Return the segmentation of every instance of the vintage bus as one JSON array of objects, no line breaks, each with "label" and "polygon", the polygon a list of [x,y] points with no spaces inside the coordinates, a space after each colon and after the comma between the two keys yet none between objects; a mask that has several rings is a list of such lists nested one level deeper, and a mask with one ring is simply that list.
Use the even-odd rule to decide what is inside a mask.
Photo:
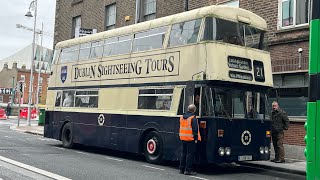
[{"label": "vintage bus", "polygon": [[158,163],[164,160],[178,160],[181,153],[179,135],[179,117],[183,114],[190,103],[194,103],[198,109],[196,113],[199,121],[202,140],[197,146],[197,162],[218,163],[254,160],[266,160],[270,158],[270,130],[271,122],[266,117],[266,92],[273,86],[270,55],[265,49],[267,23],[260,17],[253,13],[243,9],[223,6],[210,6],[190,11],[99,33],[92,35],[60,42],[56,45],[53,69],[48,88],[44,132],[45,137],[61,140],[64,147],[69,148],[76,144],[100,147],[127,152],[143,154],[148,162]]}]

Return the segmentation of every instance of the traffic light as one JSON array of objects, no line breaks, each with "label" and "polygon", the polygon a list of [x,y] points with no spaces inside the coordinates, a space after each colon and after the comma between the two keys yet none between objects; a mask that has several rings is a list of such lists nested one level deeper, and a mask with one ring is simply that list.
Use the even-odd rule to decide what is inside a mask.
[{"label": "traffic light", "polygon": [[18,85],[18,89],[21,94],[23,91],[23,89],[24,83],[20,81]]}]

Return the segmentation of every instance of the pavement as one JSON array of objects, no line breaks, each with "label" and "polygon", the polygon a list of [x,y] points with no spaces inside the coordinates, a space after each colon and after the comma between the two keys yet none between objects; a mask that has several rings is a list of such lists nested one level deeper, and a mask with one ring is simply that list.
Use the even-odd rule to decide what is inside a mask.
[{"label": "pavement", "polygon": [[240,164],[252,167],[260,168],[265,169],[269,169],[271,170],[283,172],[296,174],[301,175],[306,175],[306,161],[304,161],[293,159],[286,159],[286,162],[284,163],[276,163],[269,161],[249,161],[243,162]]}]

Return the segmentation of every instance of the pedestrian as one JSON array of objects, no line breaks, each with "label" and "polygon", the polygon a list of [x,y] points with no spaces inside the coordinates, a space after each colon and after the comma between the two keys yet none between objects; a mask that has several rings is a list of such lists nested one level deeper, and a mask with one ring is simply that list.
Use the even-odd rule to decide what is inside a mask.
[{"label": "pedestrian", "polygon": [[272,119],[272,138],[275,154],[275,159],[271,160],[272,161],[276,163],[284,163],[285,161],[285,155],[283,143],[284,137],[284,130],[288,130],[289,122],[286,112],[279,108],[279,106],[278,102],[274,101],[272,104],[271,121]]},{"label": "pedestrian", "polygon": [[196,175],[196,172],[192,171],[194,156],[197,142],[201,140],[198,121],[195,115],[196,109],[196,105],[192,104],[188,106],[188,111],[181,116],[180,119],[180,125],[179,134],[181,142],[181,148],[182,150],[180,160],[179,172],[180,174],[191,175]]},{"label": "pedestrian", "polygon": [[8,101],[6,109],[7,113],[8,118],[9,117],[11,113],[11,103],[9,102]]}]

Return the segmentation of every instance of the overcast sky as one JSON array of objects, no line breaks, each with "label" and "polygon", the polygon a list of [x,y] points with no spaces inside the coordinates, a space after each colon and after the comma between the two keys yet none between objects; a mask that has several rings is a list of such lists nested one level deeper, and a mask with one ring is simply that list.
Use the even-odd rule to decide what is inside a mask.
[{"label": "overcast sky", "polygon": [[[33,28],[34,18],[30,18],[24,17],[27,11],[32,0],[1,0],[0,13],[0,60],[13,54],[17,52],[32,43],[33,33],[30,31],[24,29],[20,29],[16,28],[16,24],[20,24],[28,27]],[[54,32],[55,4],[57,0],[38,0],[37,28],[37,29],[41,30],[41,23],[43,22],[44,27],[44,31],[52,35],[53,36]],[[43,42],[43,46],[48,48],[53,49],[53,37],[44,36]],[[39,43],[40,45],[40,38]]]}]

